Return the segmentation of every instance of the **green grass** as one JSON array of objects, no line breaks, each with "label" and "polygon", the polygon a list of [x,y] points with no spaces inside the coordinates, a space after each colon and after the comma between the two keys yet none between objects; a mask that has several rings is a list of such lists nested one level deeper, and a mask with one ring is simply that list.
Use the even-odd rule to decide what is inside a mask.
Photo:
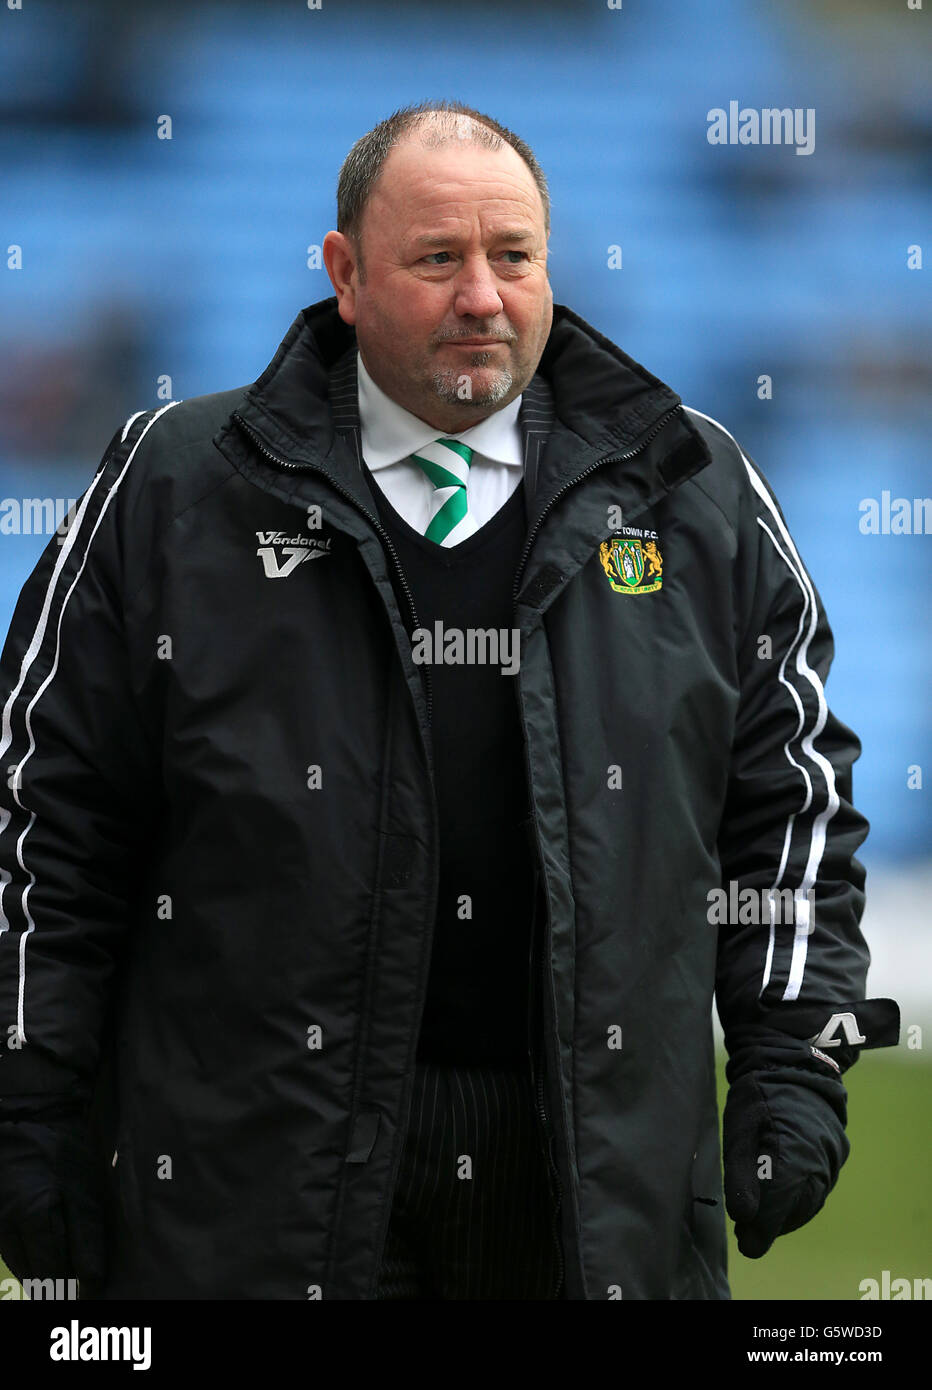
[{"label": "green grass", "polygon": [[[824,1208],[805,1228],[779,1239],[761,1260],[749,1260],[739,1254],[729,1228],[729,1277],[734,1299],[817,1300],[859,1300],[859,1282],[868,1277],[880,1280],[884,1268],[895,1278],[932,1277],[932,1204],[928,1180],[928,1158],[932,1136],[932,1066],[920,1060],[922,1054],[900,1047],[892,1057],[889,1052],[866,1052],[846,1075],[851,1153]],[[725,1095],[724,1058],[721,1054],[718,1067],[720,1107]],[[0,1276],[10,1276],[0,1262]]]}]

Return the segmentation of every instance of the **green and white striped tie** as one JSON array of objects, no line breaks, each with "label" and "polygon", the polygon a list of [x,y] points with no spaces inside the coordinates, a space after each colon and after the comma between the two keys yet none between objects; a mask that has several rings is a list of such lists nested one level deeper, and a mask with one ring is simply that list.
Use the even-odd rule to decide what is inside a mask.
[{"label": "green and white striped tie", "polygon": [[460,442],[441,437],[410,456],[423,470],[433,486],[430,521],[424,533],[425,537],[445,547],[457,544],[478,530],[478,524],[469,511],[467,485],[473,450]]}]

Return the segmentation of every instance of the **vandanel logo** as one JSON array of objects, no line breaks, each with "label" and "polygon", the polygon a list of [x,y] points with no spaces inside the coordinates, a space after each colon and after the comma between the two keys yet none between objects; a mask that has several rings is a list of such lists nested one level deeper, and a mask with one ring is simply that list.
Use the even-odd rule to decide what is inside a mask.
[{"label": "vandanel logo", "polygon": [[657,543],[658,532],[640,528],[623,528],[619,533],[602,542],[599,549],[601,563],[611,586],[616,592],[630,594],[645,594],[659,591],[662,586],[663,562]]},{"label": "vandanel logo", "polygon": [[259,544],[256,554],[261,560],[266,578],[275,579],[286,577],[305,561],[320,558],[330,554],[332,541],[307,536],[303,534],[288,536],[282,531],[256,531]]}]

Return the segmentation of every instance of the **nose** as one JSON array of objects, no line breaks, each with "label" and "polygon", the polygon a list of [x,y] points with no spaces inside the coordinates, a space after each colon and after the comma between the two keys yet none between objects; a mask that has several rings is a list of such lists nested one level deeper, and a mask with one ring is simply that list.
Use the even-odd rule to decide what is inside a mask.
[{"label": "nose", "polygon": [[504,306],[498,291],[494,273],[484,255],[466,259],[456,281],[455,288],[454,309],[458,316],[490,319],[503,312]]}]

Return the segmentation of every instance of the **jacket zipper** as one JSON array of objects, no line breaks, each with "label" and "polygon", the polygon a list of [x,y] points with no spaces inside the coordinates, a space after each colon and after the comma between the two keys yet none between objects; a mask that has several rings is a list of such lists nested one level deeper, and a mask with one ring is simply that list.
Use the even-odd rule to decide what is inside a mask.
[{"label": "jacket zipper", "polygon": [[[561,1294],[565,1275],[563,1250],[560,1232],[560,1215],[563,1197],[562,1184],[552,1151],[553,1130],[547,1115],[544,1097],[543,1069],[536,1065],[536,1035],[533,1027],[534,1015],[534,972],[533,965],[537,923],[537,906],[540,896],[540,885],[538,879],[535,884],[534,909],[529,957],[529,985],[531,993],[528,1014],[528,1058],[532,1085],[535,1089],[536,1107],[535,1121],[541,1141],[541,1150],[547,1161],[553,1202],[551,1210],[551,1233],[558,1260],[558,1275],[553,1297],[558,1299]],[[541,950],[540,984],[541,988],[541,1023],[543,1014],[543,990],[545,982],[545,957]],[[542,919],[541,932],[545,935],[545,925]]]},{"label": "jacket zipper", "polygon": [[[533,961],[536,932],[536,919],[533,925],[529,962],[531,997],[528,1010],[529,1036],[528,1056],[531,1078],[536,1090],[537,1120],[555,1191],[555,1198],[552,1216],[552,1232],[558,1257],[558,1280],[554,1297],[560,1298],[565,1276],[565,1263],[560,1227],[560,1216],[563,1200],[562,1182],[553,1155],[555,1132],[546,1107],[544,1085],[544,1066],[546,1058],[546,1043],[544,1039],[540,1067],[535,1066],[533,1029],[531,1022],[533,1015]],[[680,410],[679,404],[662,416],[638,444],[622,454],[605,457],[598,460],[563,486],[549,500],[538,516],[528,536],[516,573],[512,601],[517,602],[521,577],[535,538],[544,519],[557,501],[586,477],[607,464],[629,460],[641,452]],[[540,980],[541,1032],[545,1031],[544,993],[547,981],[546,956],[543,948],[547,940],[546,911],[542,914],[541,931],[542,936]],[[532,822],[535,830],[535,851],[538,861],[538,881],[535,893],[535,919],[538,896],[541,890],[546,905],[547,897],[539,846],[539,830],[537,816],[533,808],[533,797],[529,795]],[[525,758],[528,789],[530,794],[530,767],[525,741]]]},{"label": "jacket zipper", "polygon": [[[546,1153],[556,1192],[556,1198],[552,1213],[552,1234],[558,1258],[558,1275],[554,1298],[559,1299],[562,1295],[565,1273],[563,1248],[560,1230],[563,1195],[562,1183],[553,1155],[554,1134],[552,1128],[545,1129]],[[537,1091],[538,1115],[546,1126],[550,1125],[547,1117],[544,1098],[543,1073],[539,1070],[537,1080]]]},{"label": "jacket zipper", "polygon": [[[413,629],[420,626],[413,597],[392,540],[377,518],[328,473],[314,464],[284,460],[272,452],[238,413],[233,411],[233,418],[262,455],[281,468],[322,474],[330,484],[368,520],[382,540],[390,556],[408,605]],[[540,1126],[549,1167],[554,1183],[556,1198],[552,1215],[552,1231],[558,1257],[559,1274],[555,1296],[559,1297],[565,1276],[565,1263],[559,1224],[563,1190],[558,1168],[553,1157],[554,1128],[547,1111],[544,1092],[544,1067],[535,1067],[533,1052],[529,1046],[528,1054],[532,1078],[536,1086],[537,1120]],[[583,479],[607,464],[629,460],[642,451],[681,408],[677,405],[661,418],[635,447],[621,454],[601,458],[561,487],[549,500],[538,516],[529,534],[517,569],[513,591],[513,601],[517,601],[520,579],[535,538],[545,517],[556,503]],[[428,725],[431,721],[432,697],[428,666],[423,668]],[[543,993],[546,984],[546,956],[541,949],[541,1032],[545,1015]],[[539,861],[539,830],[536,813],[532,814]],[[533,975],[532,967],[535,935],[533,929],[528,973]],[[533,1008],[533,978],[530,984],[529,1019]],[[546,939],[545,913],[540,930]],[[530,770],[527,766],[527,786],[530,793]],[[527,764],[527,749],[525,744],[525,759]]]},{"label": "jacket zipper", "polygon": [[[412,632],[420,627],[419,621],[412,594],[391,538],[374,515],[326,471],[311,463],[297,463],[283,459],[271,452],[254,431],[238,413],[234,412],[232,417],[252,441],[261,454],[280,467],[293,470],[319,473],[367,519],[381,538],[390,556],[407,602],[412,623]],[[421,667],[425,691],[428,725],[432,717],[432,692],[428,664]]]},{"label": "jacket zipper", "polygon": [[545,517],[555,504],[572,488],[589,475],[605,465],[629,460],[641,452],[680,410],[678,404],[658,420],[637,446],[621,454],[609,456],[600,459],[561,487],[549,500],[538,516],[528,536],[516,573],[512,600],[517,600],[520,581],[527,558],[536,536]]}]

